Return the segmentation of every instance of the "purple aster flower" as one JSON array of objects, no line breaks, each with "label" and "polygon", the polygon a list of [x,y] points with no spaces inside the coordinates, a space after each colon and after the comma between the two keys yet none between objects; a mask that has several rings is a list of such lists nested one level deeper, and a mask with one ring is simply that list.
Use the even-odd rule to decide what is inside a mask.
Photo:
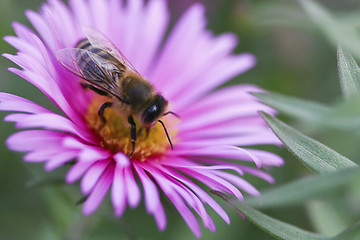
[{"label": "purple aster flower", "polygon": [[[252,145],[267,144],[281,144],[258,115],[258,110],[274,114],[274,110],[259,103],[249,92],[262,91],[258,87],[250,85],[239,85],[213,90],[228,80],[252,67],[256,61],[251,54],[231,54],[237,43],[236,37],[230,33],[214,37],[205,27],[204,7],[199,4],[192,5],[179,20],[166,38],[170,18],[165,0],[130,0],[126,5],[120,0],[93,1],[79,0],[69,0],[69,7],[57,0],[48,0],[39,12],[27,11],[27,16],[37,33],[18,23],[12,24],[17,36],[6,36],[5,40],[19,50],[16,55],[3,54],[22,69],[12,68],[8,69],[33,84],[55,103],[63,114],[59,115],[23,98],[6,93],[0,93],[0,110],[17,112],[6,116],[5,121],[16,122],[16,127],[23,130],[8,137],[7,144],[10,149],[27,153],[23,158],[28,162],[45,162],[45,169],[50,171],[69,162],[73,163],[66,176],[66,182],[72,183],[80,179],[81,190],[87,198],[83,205],[83,214],[88,215],[97,209],[106,194],[110,192],[115,215],[121,216],[127,206],[134,208],[138,205],[143,194],[147,212],[153,215],[160,230],[166,228],[166,217],[160,198],[160,190],[167,196],[197,237],[201,235],[200,226],[193,212],[200,216],[205,227],[215,232],[215,226],[204,205],[209,205],[226,223],[230,222],[228,215],[208,193],[210,189],[230,194],[241,200],[244,192],[253,195],[258,195],[259,191],[241,177],[245,172],[273,183],[273,177],[261,170],[261,166],[281,166],[284,160],[270,152],[248,148]],[[81,86],[80,78],[63,66],[56,57],[61,49],[74,47],[84,36],[83,26],[90,26],[103,34],[121,51],[141,75],[151,83],[169,102],[168,109],[178,114],[180,119],[170,115],[162,117],[174,146],[172,151],[162,125],[156,123],[148,133],[139,130],[134,153],[130,159],[131,145],[130,126],[114,108],[105,108],[106,124],[98,115],[99,106],[109,99]],[[252,166],[242,162],[255,162]]]}]

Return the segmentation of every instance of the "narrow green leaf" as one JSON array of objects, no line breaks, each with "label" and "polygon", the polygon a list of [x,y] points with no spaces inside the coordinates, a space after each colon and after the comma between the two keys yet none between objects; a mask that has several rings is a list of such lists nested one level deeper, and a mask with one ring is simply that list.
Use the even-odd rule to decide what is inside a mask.
[{"label": "narrow green leaf", "polygon": [[348,98],[358,94],[360,93],[360,69],[359,67],[353,58],[347,51],[343,51],[341,47],[338,47],[338,65],[340,80],[340,82],[342,90],[344,96]]},{"label": "narrow green leaf", "polygon": [[319,121],[325,116],[329,114],[330,108],[324,105],[314,102],[297,98],[279,94],[277,93],[265,92],[267,93],[251,93],[255,96],[263,103],[276,109],[283,113],[293,117],[300,120],[311,121],[309,122]]},{"label": "narrow green leaf", "polygon": [[349,216],[346,216],[340,208],[336,204],[328,200],[316,200],[314,201],[310,201],[306,206],[308,215],[312,223],[312,225],[316,231],[326,236],[334,236],[338,234],[348,227],[351,223]]},{"label": "narrow green leaf", "polygon": [[245,204],[233,199],[227,199],[227,196],[220,193],[215,193],[226,200],[229,204],[246,217],[256,225],[265,231],[279,239],[286,240],[322,240],[327,238],[318,234],[312,233],[299,228],[287,223],[280,221],[269,216]]},{"label": "narrow green leaf", "polygon": [[333,238],[330,239],[332,240],[358,240],[360,235],[360,221],[359,221],[353,225],[343,232]]},{"label": "narrow green leaf", "polygon": [[298,204],[308,200],[320,197],[339,189],[341,189],[348,184],[350,184],[357,180],[360,175],[360,168],[352,168],[336,172],[320,174],[295,181],[263,192],[260,196],[250,198],[245,202],[249,205],[258,208],[275,207]]},{"label": "narrow green leaf", "polygon": [[360,129],[360,110],[358,106],[360,105],[360,95],[349,98],[330,107],[314,102],[293,97],[271,92],[264,93],[251,93],[255,96],[263,103],[279,111],[304,123],[308,128],[313,127],[317,129],[326,128],[337,128],[355,132]]},{"label": "narrow green leaf", "polygon": [[320,120],[325,126],[329,127],[342,129],[350,131],[353,133],[358,133],[360,129],[360,111],[359,107],[360,103],[360,95],[354,96],[348,98],[344,101],[338,103],[332,107],[328,115],[324,116],[324,118]]},{"label": "narrow green leaf", "polygon": [[288,149],[290,151],[296,156],[308,167],[316,172],[323,173],[336,171],[338,170],[357,166],[355,163],[333,150],[322,144],[302,134],[274,117],[262,112],[262,116],[270,127]]},{"label": "narrow green leaf", "polygon": [[330,41],[336,46],[339,44],[349,50],[353,53],[360,58],[360,48],[357,46],[360,46],[360,39],[357,30],[353,25],[347,24],[337,20],[329,11],[319,4],[311,0],[298,0],[306,12],[317,26],[321,29]]}]

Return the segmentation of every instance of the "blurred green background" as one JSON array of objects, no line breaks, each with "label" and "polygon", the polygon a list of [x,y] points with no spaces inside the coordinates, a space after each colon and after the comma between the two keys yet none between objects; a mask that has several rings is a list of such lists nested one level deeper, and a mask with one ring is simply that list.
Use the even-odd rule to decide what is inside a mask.
[{"label": "blurred green background", "polygon": [[[204,1],[207,8],[208,28],[218,34],[225,32],[232,32],[239,36],[240,42],[235,52],[250,52],[256,55],[258,62],[255,68],[231,81],[230,84],[245,83],[256,84],[267,90],[331,105],[342,100],[337,69],[336,48],[310,19],[297,1],[281,0],[258,0],[254,1],[224,0]],[[90,239],[196,239],[179,215],[169,202],[165,200],[168,223],[166,230],[162,233],[158,231],[153,218],[146,213],[143,204],[135,210],[128,209],[120,220],[113,217],[109,199],[105,200],[97,212],[88,217],[81,216],[81,207],[73,205],[81,196],[78,184],[71,186],[61,184],[67,169],[61,169],[47,174],[43,169],[41,164],[24,163],[21,154],[9,151],[5,145],[6,138],[15,131],[14,125],[0,121],[0,239],[8,240],[17,239]],[[342,129],[315,128],[295,119],[280,115],[281,119],[302,132],[312,137],[358,163],[360,154],[358,133],[346,131]],[[247,239],[262,240],[275,239],[247,221],[243,221],[241,217],[232,210],[228,209],[232,225],[225,224],[220,218],[213,214],[217,230],[214,234],[204,229],[202,239]],[[2,57],[0,61],[0,90],[22,96],[54,110],[54,106],[34,87],[7,70],[13,63]],[[0,36],[15,35],[10,25],[14,20],[30,26],[24,14],[25,9],[38,10],[43,0],[0,0]],[[309,211],[316,202],[297,206],[266,209],[262,210],[271,216],[310,231],[317,231],[315,221]],[[350,25],[360,31],[360,2],[356,0],[325,0],[319,2],[331,11],[339,22]],[[287,161],[283,168],[269,170],[277,180],[276,185],[289,182],[313,174],[284,149],[272,148],[270,150],[279,154]],[[356,202],[356,191],[351,195],[347,192],[340,192],[326,198],[341,202],[337,210],[351,223],[360,211],[359,206],[353,213],[348,213],[346,207],[349,202]],[[175,20],[193,1],[170,0],[169,4]],[[15,53],[15,50],[4,41],[0,41],[0,53]],[[269,184],[257,179],[247,177],[259,189],[270,188]],[[36,187],[32,187],[36,181],[40,181],[46,177],[52,184],[40,184]],[[0,112],[0,118],[4,117],[6,113]]]}]

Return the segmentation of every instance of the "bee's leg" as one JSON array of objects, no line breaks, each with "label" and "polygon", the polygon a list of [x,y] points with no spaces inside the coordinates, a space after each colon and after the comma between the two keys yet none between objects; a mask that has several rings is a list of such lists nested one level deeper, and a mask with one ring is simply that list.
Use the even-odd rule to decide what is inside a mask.
[{"label": "bee's leg", "polygon": [[137,135],[136,134],[136,125],[134,120],[132,116],[129,116],[128,118],[128,122],[131,126],[131,133],[130,133],[132,145],[132,150],[129,156],[129,158],[131,158],[134,152],[135,148],[135,143]]},{"label": "bee's leg", "polygon": [[105,109],[112,106],[112,102],[105,102],[100,108],[98,111],[98,115],[105,124],[106,122],[106,120],[104,116],[103,117]]}]

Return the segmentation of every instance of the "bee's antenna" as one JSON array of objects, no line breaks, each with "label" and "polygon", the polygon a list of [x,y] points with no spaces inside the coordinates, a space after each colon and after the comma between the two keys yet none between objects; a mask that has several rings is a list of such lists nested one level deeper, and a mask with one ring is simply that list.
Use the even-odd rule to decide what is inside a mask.
[{"label": "bee's antenna", "polygon": [[169,111],[165,113],[164,112],[163,116],[167,116],[165,115],[171,114],[180,119],[180,116],[177,114],[171,111]]},{"label": "bee's antenna", "polygon": [[157,121],[163,126],[163,127],[169,142],[172,150],[174,149],[173,146],[172,142],[171,141],[170,137],[164,123],[160,120]]}]

